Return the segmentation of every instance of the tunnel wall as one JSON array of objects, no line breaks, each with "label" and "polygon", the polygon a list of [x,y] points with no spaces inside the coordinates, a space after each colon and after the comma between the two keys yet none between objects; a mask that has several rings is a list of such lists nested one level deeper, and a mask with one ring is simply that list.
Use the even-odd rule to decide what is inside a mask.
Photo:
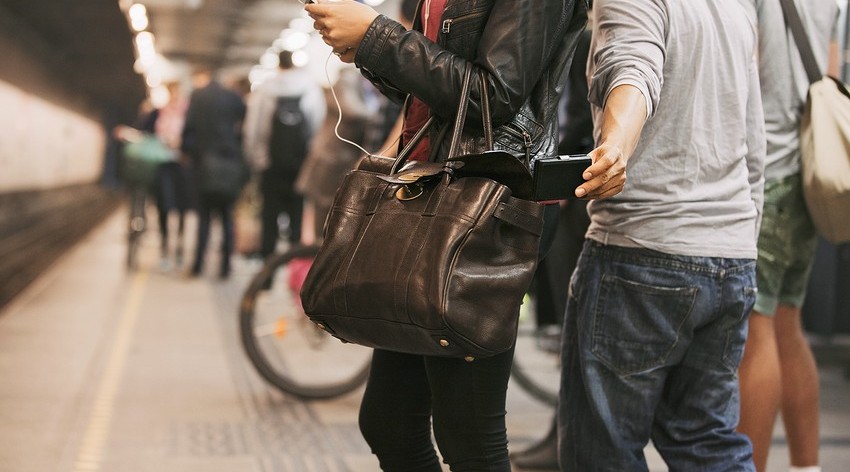
[{"label": "tunnel wall", "polygon": [[91,97],[80,91],[67,66],[72,60],[58,52],[25,23],[5,14],[0,3],[0,309],[22,291],[101,221],[115,210],[121,199],[120,195],[99,184],[103,170],[107,137],[104,125],[107,118],[103,105],[97,106]]},{"label": "tunnel wall", "polygon": [[62,107],[10,84],[0,81],[0,163],[0,193],[16,191],[46,189],[95,182],[100,178],[103,166],[106,136],[102,125],[93,119]]}]

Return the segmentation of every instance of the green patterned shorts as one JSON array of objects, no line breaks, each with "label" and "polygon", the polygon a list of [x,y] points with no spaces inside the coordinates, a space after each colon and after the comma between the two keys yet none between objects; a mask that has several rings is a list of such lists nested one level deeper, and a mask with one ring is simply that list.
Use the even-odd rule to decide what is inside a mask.
[{"label": "green patterned shorts", "polygon": [[778,181],[766,183],[763,216],[758,243],[757,275],[758,293],[754,310],[761,314],[773,316],[779,304],[801,307],[804,300],[817,242],[816,234],[803,197],[800,175],[794,174]]}]

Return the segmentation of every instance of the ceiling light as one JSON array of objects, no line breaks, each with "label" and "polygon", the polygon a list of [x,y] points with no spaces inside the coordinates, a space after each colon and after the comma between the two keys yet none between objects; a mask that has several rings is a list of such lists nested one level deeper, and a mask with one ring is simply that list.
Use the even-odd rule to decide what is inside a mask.
[{"label": "ceiling light", "polygon": [[302,67],[306,66],[309,62],[309,54],[303,50],[299,50],[292,53],[292,61],[294,66],[298,67]]},{"label": "ceiling light", "polygon": [[160,84],[160,85],[151,88],[149,92],[152,105],[157,108],[161,108],[167,105],[171,97],[170,93],[166,87]]},{"label": "ceiling light", "polygon": [[148,26],[149,22],[147,14],[146,8],[143,4],[137,3],[131,6],[128,12],[132,28],[138,32],[144,31]]},{"label": "ceiling light", "polygon": [[262,66],[254,66],[249,73],[249,80],[252,84],[252,86],[261,83],[266,80],[275,75],[275,71],[273,69],[269,69]]},{"label": "ceiling light", "polygon": [[260,61],[260,65],[266,68],[272,69],[279,65],[279,59],[278,55],[271,51],[269,51],[261,56]]},{"label": "ceiling light", "polygon": [[299,17],[291,20],[289,24],[289,29],[290,29],[306,33],[312,33],[314,30],[314,21],[309,18]]},{"label": "ceiling light", "polygon": [[384,4],[384,0],[364,0],[364,3],[371,6],[377,6],[382,4],[383,2]]},{"label": "ceiling light", "polygon": [[149,88],[155,88],[162,85],[162,81],[161,76],[155,69],[147,73],[145,80]]},{"label": "ceiling light", "polygon": [[136,36],[135,41],[139,58],[145,59],[146,58],[155,57],[156,53],[154,43],[154,37],[152,33],[144,31],[140,33]]},{"label": "ceiling light", "polygon": [[309,35],[302,31],[287,28],[282,31],[279,38],[281,40],[281,49],[289,51],[295,51],[301,49],[306,46],[309,41]]}]

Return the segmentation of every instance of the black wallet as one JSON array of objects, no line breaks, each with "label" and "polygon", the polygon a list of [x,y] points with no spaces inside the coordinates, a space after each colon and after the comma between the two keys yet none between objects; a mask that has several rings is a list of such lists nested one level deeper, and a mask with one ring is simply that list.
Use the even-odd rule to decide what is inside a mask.
[{"label": "black wallet", "polygon": [[586,181],[581,175],[592,163],[591,158],[586,155],[567,155],[541,159],[535,162],[533,176],[533,200],[540,201],[571,199],[576,199],[575,189]]}]

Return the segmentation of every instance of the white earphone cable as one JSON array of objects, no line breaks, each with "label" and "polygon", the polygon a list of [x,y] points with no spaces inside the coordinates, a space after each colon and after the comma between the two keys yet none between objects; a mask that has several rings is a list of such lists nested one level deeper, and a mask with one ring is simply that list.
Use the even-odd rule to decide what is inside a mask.
[{"label": "white earphone cable", "polygon": [[[338,118],[334,130],[335,136],[341,141],[356,147],[366,155],[374,155],[358,144],[352,141],[342,137],[339,133],[339,127],[343,118],[343,114],[340,102],[335,91],[334,84],[331,80],[329,70],[329,60],[334,56],[333,51],[327,56],[325,67],[325,74],[338,111]],[[385,148],[380,151],[379,155],[385,154],[387,150],[396,144],[400,138],[399,136]]]}]

